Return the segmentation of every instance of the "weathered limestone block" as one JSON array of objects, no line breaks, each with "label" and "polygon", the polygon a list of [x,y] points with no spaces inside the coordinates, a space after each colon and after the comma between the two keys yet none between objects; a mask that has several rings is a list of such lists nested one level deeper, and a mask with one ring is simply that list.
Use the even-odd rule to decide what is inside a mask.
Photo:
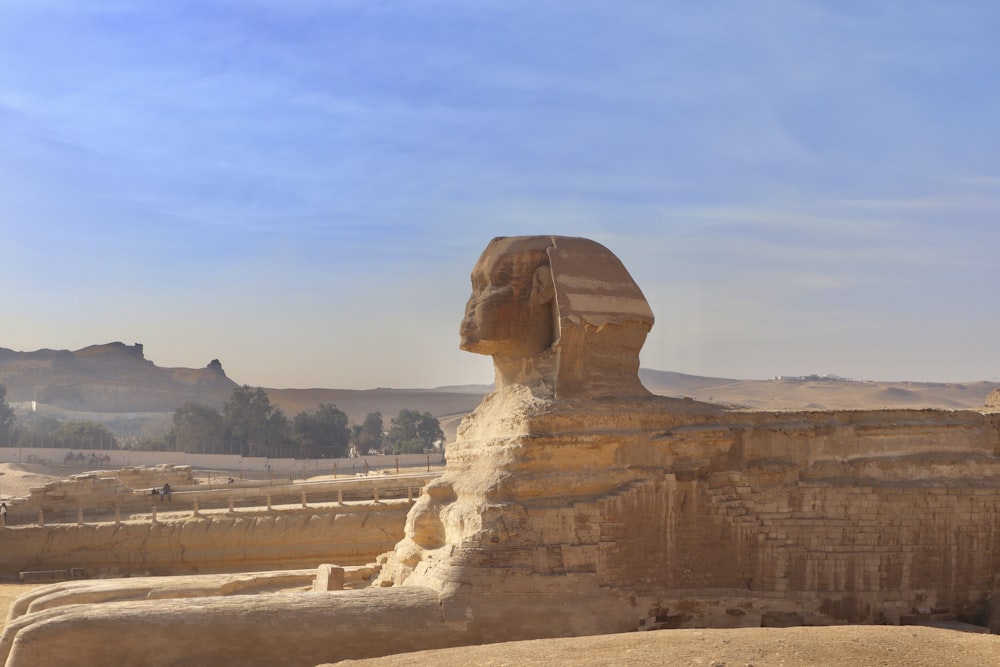
[{"label": "weathered limestone block", "polygon": [[7,621],[12,621],[24,615],[66,605],[138,599],[164,599],[184,597],[208,597],[267,592],[311,584],[316,574],[314,569],[232,574],[194,575],[165,578],[161,577],[134,577],[119,579],[103,579],[61,582],[37,588],[19,597],[9,609]]},{"label": "weathered limestone block", "polygon": [[323,593],[306,592],[277,595],[252,595],[166,600],[139,600],[59,607],[21,617],[16,622],[6,667],[38,667],[42,665],[134,665],[155,666],[239,664],[246,667],[310,667],[351,657],[367,657],[455,645],[455,628],[444,620],[436,593],[425,589],[411,588],[405,591],[377,589]]},{"label": "weathered limestone block", "polygon": [[343,590],[345,581],[345,572],[343,568],[332,564],[321,564],[317,569],[313,584],[313,591],[336,591]]}]

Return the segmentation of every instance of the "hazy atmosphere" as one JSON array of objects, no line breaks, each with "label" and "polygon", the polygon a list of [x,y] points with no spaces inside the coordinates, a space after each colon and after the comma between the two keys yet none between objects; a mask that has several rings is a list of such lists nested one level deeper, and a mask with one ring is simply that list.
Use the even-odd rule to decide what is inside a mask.
[{"label": "hazy atmosphere", "polygon": [[115,340],[144,343],[146,358],[161,366],[201,367],[216,357],[236,382],[273,387],[423,387],[492,381],[491,363],[456,347],[470,270],[491,236],[558,233],[593,238],[617,253],[644,291],[658,320],[642,354],[643,367],[742,379],[827,372],[858,379],[967,381],[1000,379],[1000,317],[995,292],[1000,280],[1000,174],[999,4],[992,2],[542,2],[182,1],[162,3],[4,0],[0,8],[0,278],[5,285],[0,347],[74,349]]}]

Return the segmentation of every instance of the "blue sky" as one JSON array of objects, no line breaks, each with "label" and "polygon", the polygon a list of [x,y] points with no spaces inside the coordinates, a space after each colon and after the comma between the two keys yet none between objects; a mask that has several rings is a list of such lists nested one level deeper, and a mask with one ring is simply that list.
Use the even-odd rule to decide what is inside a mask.
[{"label": "blue sky", "polygon": [[149,3],[120,0],[3,0],[0,9],[0,272],[4,290],[0,347],[74,349],[106,341],[143,342],[147,358],[162,366],[200,367],[216,357],[237,382],[274,387],[422,387],[491,381],[490,361],[457,350],[457,333],[473,263],[492,236],[548,233],[591,237],[616,251],[643,289],[658,319],[641,357],[645,367],[744,379],[826,372],[866,379],[961,381],[1000,378],[1000,261],[1000,109],[997,2],[644,2],[201,0]]}]

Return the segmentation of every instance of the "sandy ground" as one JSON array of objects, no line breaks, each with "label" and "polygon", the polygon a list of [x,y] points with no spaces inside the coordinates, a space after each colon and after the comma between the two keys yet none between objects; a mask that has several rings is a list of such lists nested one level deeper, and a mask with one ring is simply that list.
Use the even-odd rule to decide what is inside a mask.
[{"label": "sandy ground", "polygon": [[49,481],[60,479],[60,477],[49,475],[46,466],[31,464],[0,463],[0,498],[5,500],[10,498],[27,496],[32,487],[40,486]]},{"label": "sandy ground", "polygon": [[761,628],[730,630],[672,630],[568,639],[541,640],[418,652],[366,660],[337,662],[337,666],[392,667],[416,666],[463,667],[470,665],[486,667],[569,665],[576,667],[595,667],[607,665],[673,665],[715,667],[801,667],[824,666],[937,667],[968,667],[1000,664],[1000,636],[914,626],[839,626],[835,627]]},{"label": "sandy ground", "polygon": [[1,583],[0,584],[0,630],[4,627],[9,609],[12,602],[20,595],[40,585],[39,584]]}]

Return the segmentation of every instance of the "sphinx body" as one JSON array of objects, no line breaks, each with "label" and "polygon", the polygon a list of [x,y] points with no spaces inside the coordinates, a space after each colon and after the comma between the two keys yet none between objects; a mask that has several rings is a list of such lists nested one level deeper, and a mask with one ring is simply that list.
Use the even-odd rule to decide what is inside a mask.
[{"label": "sphinx body", "polygon": [[119,601],[103,605],[48,606],[10,620],[2,644],[8,667],[61,663],[71,655],[78,666],[112,664],[123,655],[147,665],[208,665],[224,659],[246,665],[301,665],[443,646],[672,627],[718,627],[859,622],[905,622],[911,615],[947,611],[955,615],[987,598],[1000,562],[1000,413],[909,411],[766,413],[733,412],[695,401],[652,396],[638,382],[638,353],[653,321],[648,304],[622,264],[607,248],[586,239],[541,236],[493,239],[472,271],[473,290],[460,330],[461,348],[493,357],[497,387],[464,422],[448,452],[445,474],[429,484],[407,515],[404,539],[380,559],[381,573],[369,590],[189,600]]}]

